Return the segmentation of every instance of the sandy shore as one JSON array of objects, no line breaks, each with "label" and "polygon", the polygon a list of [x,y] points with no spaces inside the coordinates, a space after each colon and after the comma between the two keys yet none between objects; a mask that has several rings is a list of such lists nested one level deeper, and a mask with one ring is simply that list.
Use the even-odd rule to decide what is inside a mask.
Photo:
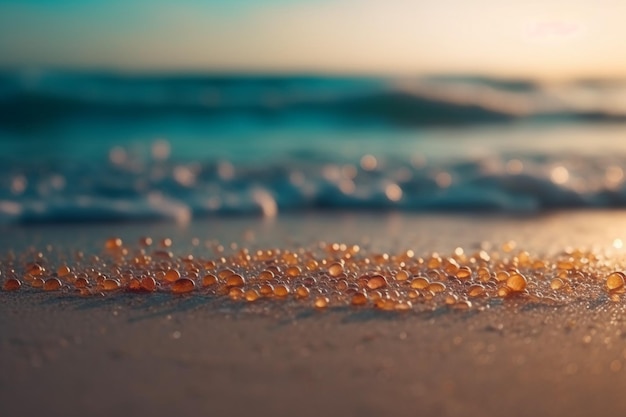
[{"label": "sandy shore", "polygon": [[[3,416],[47,414],[52,416],[115,415],[281,415],[363,415],[461,415],[623,415],[626,411],[626,329],[624,304],[604,300],[549,307],[514,299],[481,311],[463,312],[444,309],[418,314],[394,314],[351,308],[319,312],[304,308],[288,308],[272,301],[253,305],[209,300],[202,296],[142,295],[116,295],[104,298],[80,298],[67,295],[23,292],[0,294],[0,402]],[[436,250],[449,251],[458,246],[469,247],[514,239],[526,249],[555,252],[568,246],[607,247],[626,230],[626,213],[569,213],[525,219],[453,216],[357,215],[288,216],[268,223],[253,219],[210,219],[187,226],[157,225],[49,226],[4,229],[0,239],[2,252],[24,250],[28,245],[94,249],[105,238],[115,234],[131,240],[147,234],[188,242],[190,250],[203,250],[190,242],[193,237],[254,246],[272,244],[284,247],[320,240],[343,240],[382,249],[411,248],[418,252]]]}]

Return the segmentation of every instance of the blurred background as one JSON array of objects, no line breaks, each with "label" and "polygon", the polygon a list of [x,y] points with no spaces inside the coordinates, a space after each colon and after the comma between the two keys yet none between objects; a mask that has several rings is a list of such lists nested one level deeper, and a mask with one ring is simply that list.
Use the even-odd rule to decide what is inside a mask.
[{"label": "blurred background", "polygon": [[616,0],[478,1],[273,0],[191,1],[133,0],[0,0],[0,223],[172,219],[183,223],[201,215],[256,214],[275,216],[278,212],[327,209],[354,210],[467,210],[535,213],[554,208],[623,207],[626,203],[623,166],[626,159],[626,25],[626,3]]}]

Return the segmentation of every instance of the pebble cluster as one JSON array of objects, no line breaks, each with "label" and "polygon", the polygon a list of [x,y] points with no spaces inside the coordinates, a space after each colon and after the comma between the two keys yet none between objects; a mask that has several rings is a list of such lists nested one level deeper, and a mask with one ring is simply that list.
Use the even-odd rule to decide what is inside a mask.
[{"label": "pebble cluster", "polygon": [[211,258],[202,259],[193,255],[175,256],[172,252],[172,241],[168,237],[156,243],[149,237],[141,238],[136,245],[127,245],[118,237],[107,239],[100,255],[89,256],[79,252],[70,259],[51,261],[42,251],[17,256],[12,254],[0,264],[0,277],[3,291],[59,291],[85,296],[126,292],[139,293],[167,292],[178,295],[194,293],[208,297],[218,297],[240,302],[293,302],[319,309],[346,306],[393,311],[423,310],[444,307],[463,310],[487,308],[495,302],[513,298],[535,302],[565,303],[579,299],[601,299],[619,302],[626,291],[626,275],[605,257],[592,251],[571,249],[549,257],[538,256],[516,248],[515,242],[508,242],[493,251],[480,250],[469,254],[459,247],[447,256],[436,253],[418,256],[411,250],[394,253],[375,253],[363,250],[359,246],[340,243],[320,243],[311,248],[283,249],[275,248],[254,250],[242,249],[227,253],[221,245],[215,245]]}]

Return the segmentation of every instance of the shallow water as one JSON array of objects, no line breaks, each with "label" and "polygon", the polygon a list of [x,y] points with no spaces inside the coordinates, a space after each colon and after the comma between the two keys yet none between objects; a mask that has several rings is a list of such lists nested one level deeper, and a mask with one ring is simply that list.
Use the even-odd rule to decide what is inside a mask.
[{"label": "shallow water", "polygon": [[337,77],[187,76],[166,77],[101,74],[32,73],[5,73],[0,80],[0,223],[15,223],[167,219],[182,223],[201,217],[230,214],[259,214],[271,217],[283,212],[328,210],[487,211],[531,214],[553,209],[624,207],[626,200],[623,165],[626,160],[624,84],[577,84],[554,86],[476,78],[435,78],[412,80]]}]

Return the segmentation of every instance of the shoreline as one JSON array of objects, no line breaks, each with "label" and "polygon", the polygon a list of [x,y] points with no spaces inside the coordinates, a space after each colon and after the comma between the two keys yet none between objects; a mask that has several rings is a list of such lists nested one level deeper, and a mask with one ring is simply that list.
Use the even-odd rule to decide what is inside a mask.
[{"label": "shoreline", "polygon": [[420,315],[388,314],[349,309],[298,315],[215,310],[189,297],[151,300],[130,296],[102,300],[80,299],[51,301],[44,295],[3,296],[1,321],[8,337],[1,345],[0,399],[7,416],[43,413],[53,416],[132,414],[168,415],[210,413],[218,415],[348,415],[463,415],[588,415],[593,412],[619,416],[626,408],[626,400],[621,394],[626,383],[626,351],[622,346],[626,331],[623,305],[595,306],[584,304],[555,307],[509,304],[474,314],[449,310]]},{"label": "shoreline", "polygon": [[[626,352],[624,348],[626,303],[606,299],[574,301],[561,305],[541,304],[513,297],[479,311],[458,311],[446,308],[420,312],[383,312],[355,307],[331,308],[324,312],[271,300],[250,305],[204,297],[200,294],[174,295],[165,293],[80,297],[65,294],[21,291],[0,293],[0,326],[5,336],[0,344],[0,402],[5,415],[155,415],[286,415],[486,415],[622,415],[626,410]],[[568,212],[537,218],[519,219],[461,216],[335,214],[279,217],[269,222],[258,219],[213,219],[195,222],[185,229],[175,225],[64,226],[17,228],[0,236],[0,248],[4,258],[10,249],[19,253],[32,244],[43,251],[48,244],[61,251],[83,250],[98,254],[105,239],[115,235],[134,243],[140,236],[171,237],[179,253],[205,253],[204,241],[236,242],[247,247],[296,247],[321,240],[364,244],[371,250],[413,249],[417,254],[439,250],[448,254],[458,246],[471,248],[486,244],[497,245],[514,238],[523,249],[549,254],[582,246],[612,253],[615,259],[622,259],[624,253],[611,245],[626,227],[626,212]],[[195,246],[192,241],[197,235],[201,243]]]}]

